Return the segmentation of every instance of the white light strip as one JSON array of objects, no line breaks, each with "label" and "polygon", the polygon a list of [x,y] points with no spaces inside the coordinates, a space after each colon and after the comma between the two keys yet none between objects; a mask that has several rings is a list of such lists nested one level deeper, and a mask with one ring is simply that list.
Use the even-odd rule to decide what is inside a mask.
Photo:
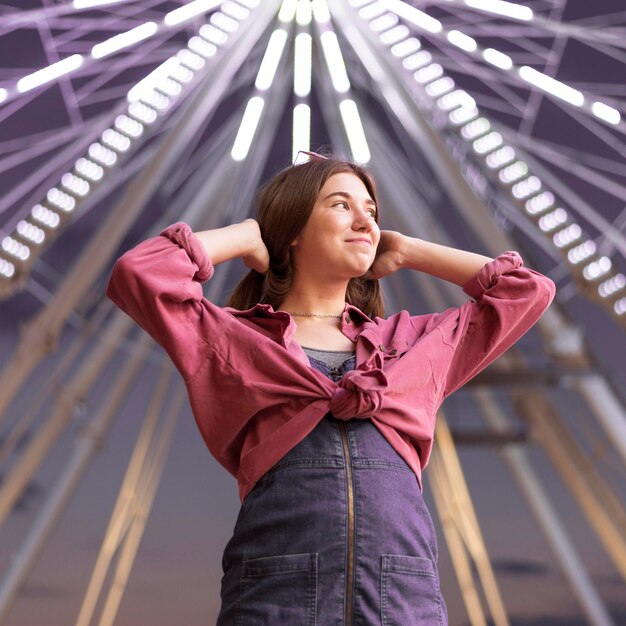
[{"label": "white light strip", "polygon": [[313,15],[316,22],[320,24],[324,24],[330,22],[331,18],[326,0],[313,0],[312,5]]},{"label": "white light strip", "polygon": [[342,119],[346,132],[354,160],[359,163],[366,163],[370,161],[371,156],[356,103],[353,100],[347,99],[341,102],[339,106]]},{"label": "white light strip", "polygon": [[457,47],[463,50],[469,52],[474,52],[477,48],[477,44],[475,40],[467,35],[457,30],[452,30],[447,33],[447,37],[448,41]]},{"label": "white light strip", "polygon": [[21,94],[53,80],[59,77],[70,73],[76,70],[82,65],[84,60],[82,55],[76,54],[69,57],[24,77],[17,82],[17,89]]},{"label": "white light strip", "polygon": [[3,102],[7,97],[7,90],[2,88],[0,88],[0,102]]},{"label": "white light strip", "polygon": [[494,66],[504,70],[509,70],[513,67],[513,63],[511,58],[507,55],[495,49],[491,48],[486,48],[482,53],[484,60]]},{"label": "white light strip", "polygon": [[262,60],[256,79],[255,84],[256,88],[262,91],[270,88],[276,73],[279,62],[287,40],[288,35],[286,31],[282,29],[277,29],[272,33]]},{"label": "white light strip", "polygon": [[310,128],[311,112],[310,108],[307,104],[301,103],[294,107],[293,114],[292,145],[292,162],[295,162],[297,156],[299,151],[310,151]]},{"label": "white light strip", "polygon": [[348,78],[344,61],[339,45],[337,37],[333,31],[325,31],[320,38],[324,54],[331,78],[334,89],[339,93],[346,93],[350,88],[350,82]]},{"label": "white light strip", "polygon": [[248,153],[262,113],[264,106],[264,101],[262,97],[254,96],[248,101],[231,153],[232,158],[236,161],[241,161],[245,159]]},{"label": "white light strip", "polygon": [[442,29],[442,25],[440,21],[413,7],[399,0],[380,0],[380,3],[387,9],[394,12],[400,17],[409,21],[415,25],[431,33],[439,33]]},{"label": "white light strip", "polygon": [[510,2],[499,0],[465,0],[466,5],[473,8],[523,21],[529,21],[533,19],[534,15],[531,8]]},{"label": "white light strip", "polygon": [[164,18],[164,24],[168,26],[177,25],[204,13],[222,4],[223,0],[194,0],[187,4],[167,13]]},{"label": "white light strip", "polygon": [[127,97],[128,101],[137,101],[150,95],[155,87],[163,82],[174,70],[178,66],[179,62],[175,57],[171,57],[155,69],[143,79],[134,86],[128,93]]},{"label": "white light strip", "polygon": [[298,0],[283,0],[279,12],[278,16],[278,20],[284,23],[288,23],[293,21],[295,17],[297,9]]},{"label": "white light strip", "polygon": [[582,106],[585,101],[584,95],[579,91],[570,87],[559,81],[528,66],[522,66],[517,70],[521,78],[530,84],[575,106]]},{"label": "white light strip", "polygon": [[157,32],[159,26],[154,22],[148,22],[123,33],[117,35],[94,46],[91,51],[91,56],[96,59],[102,58],[150,37]]},{"label": "white light strip", "polygon": [[311,23],[312,17],[312,9],[311,5],[310,0],[299,0],[297,7],[296,14],[296,21],[298,25],[303,26],[307,26]]},{"label": "white light strip", "polygon": [[600,102],[594,102],[591,106],[591,110],[594,115],[599,118],[611,124],[615,125],[619,124],[621,120],[621,116],[620,112],[616,109],[604,103]]},{"label": "white light strip", "polygon": [[312,49],[312,37],[307,33],[301,33],[296,36],[295,43],[294,76],[294,93],[300,97],[305,97],[309,95],[311,88]]}]

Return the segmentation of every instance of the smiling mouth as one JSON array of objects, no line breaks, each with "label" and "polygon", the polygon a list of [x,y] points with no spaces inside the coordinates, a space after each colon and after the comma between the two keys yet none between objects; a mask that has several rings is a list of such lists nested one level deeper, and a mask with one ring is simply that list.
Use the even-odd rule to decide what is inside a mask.
[{"label": "smiling mouth", "polygon": [[351,240],[347,240],[348,243],[363,243],[368,245],[372,245],[370,241],[365,239],[355,239]]}]

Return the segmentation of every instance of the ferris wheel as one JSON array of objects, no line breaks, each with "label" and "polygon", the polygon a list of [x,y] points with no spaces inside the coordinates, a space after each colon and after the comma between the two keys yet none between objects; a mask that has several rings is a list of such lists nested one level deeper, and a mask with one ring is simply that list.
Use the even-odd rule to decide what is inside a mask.
[{"label": "ferris wheel", "polygon": [[[509,598],[488,549],[492,526],[474,503],[470,468],[459,449],[485,450],[509,471],[524,511],[528,512],[579,612],[590,624],[616,624],[610,593],[599,590],[549,490],[566,492],[583,526],[622,586],[626,578],[625,497],[626,415],[618,368],[626,326],[626,121],[626,15],[616,0],[587,3],[547,0],[516,3],[499,0],[177,0],[32,0],[0,4],[0,182],[0,294],[7,348],[0,377],[0,459],[3,469],[0,522],[9,524],[17,505],[65,440],[79,443],[38,503],[27,532],[15,534],[20,547],[2,549],[13,558],[0,579],[0,623],[24,610],[21,593],[79,484],[145,368],[160,367],[141,409],[146,413],[99,550],[95,551],[74,623],[114,623],[156,493],[183,400],[181,388],[150,342],[103,299],[104,280],[118,251],[180,218],[196,228],[213,228],[248,217],[256,188],[268,173],[326,144],[373,168],[379,182],[386,227],[452,245],[497,252],[515,248],[557,283],[558,298],[529,338],[443,408],[428,478],[459,601],[459,623],[507,625],[519,602]],[[436,310],[460,303],[460,293],[422,277],[400,275],[389,278],[386,295],[393,308]],[[206,297],[221,302],[233,275],[223,271],[211,283]],[[553,470],[559,488],[533,469],[536,454]],[[104,582],[118,552],[115,586]],[[606,348],[592,349],[600,331],[607,333]],[[481,428],[462,429],[470,413]],[[98,388],[106,371],[106,391]]]}]

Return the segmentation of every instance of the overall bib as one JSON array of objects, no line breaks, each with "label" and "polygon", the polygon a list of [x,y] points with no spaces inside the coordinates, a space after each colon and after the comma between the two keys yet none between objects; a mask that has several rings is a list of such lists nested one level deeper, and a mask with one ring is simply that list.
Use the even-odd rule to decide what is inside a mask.
[{"label": "overall bib", "polygon": [[[292,449],[262,477],[242,503],[233,534],[224,551],[222,562],[221,607],[216,626],[447,626],[447,612],[439,587],[435,530],[414,473],[369,419],[338,420],[329,413],[310,434]],[[310,365],[334,380],[355,367],[354,355],[335,369],[309,355]]]}]

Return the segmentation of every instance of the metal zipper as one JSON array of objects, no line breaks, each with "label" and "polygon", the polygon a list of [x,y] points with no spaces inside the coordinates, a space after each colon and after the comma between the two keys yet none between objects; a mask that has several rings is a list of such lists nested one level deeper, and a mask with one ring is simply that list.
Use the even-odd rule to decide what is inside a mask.
[{"label": "metal zipper", "polygon": [[352,475],[352,471],[347,433],[347,427],[345,423],[340,422],[339,427],[346,466],[346,472],[348,491],[348,556],[347,554],[348,566],[346,580],[346,605],[345,626],[350,626],[351,622],[352,608],[352,591],[354,575],[354,528],[355,524],[354,503],[354,493]]}]

